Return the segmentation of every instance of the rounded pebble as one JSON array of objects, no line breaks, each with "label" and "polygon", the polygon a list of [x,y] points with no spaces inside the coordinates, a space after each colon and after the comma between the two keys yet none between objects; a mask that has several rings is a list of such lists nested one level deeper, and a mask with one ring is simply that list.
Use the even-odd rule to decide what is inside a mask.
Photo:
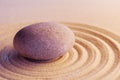
[{"label": "rounded pebble", "polygon": [[70,50],[73,46],[75,41],[75,37],[73,32],[67,27],[61,24],[56,23],[52,22],[40,22],[42,23],[38,23],[27,26],[23,28],[19,31],[16,34],[14,38],[14,39],[13,43],[15,48],[19,53],[21,55],[28,58],[38,60],[50,60],[55,59],[61,56],[62,56]]}]

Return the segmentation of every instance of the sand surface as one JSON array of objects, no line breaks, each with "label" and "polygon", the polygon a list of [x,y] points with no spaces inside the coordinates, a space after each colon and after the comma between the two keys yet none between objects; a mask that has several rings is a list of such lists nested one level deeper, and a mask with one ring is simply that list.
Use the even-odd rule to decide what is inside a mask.
[{"label": "sand surface", "polygon": [[46,63],[40,62],[35,62],[24,58],[19,55],[18,54],[14,49],[12,43],[15,33],[23,27],[32,23],[25,23],[27,24],[20,23],[22,24],[6,25],[1,25],[0,28],[0,80],[120,80],[120,37],[107,30],[92,26],[84,24],[68,23],[63,23],[66,25],[70,28],[72,29],[72,30],[75,34],[76,38],[76,42],[74,46],[67,54],[63,56],[58,59],[51,62],[44,62]]}]

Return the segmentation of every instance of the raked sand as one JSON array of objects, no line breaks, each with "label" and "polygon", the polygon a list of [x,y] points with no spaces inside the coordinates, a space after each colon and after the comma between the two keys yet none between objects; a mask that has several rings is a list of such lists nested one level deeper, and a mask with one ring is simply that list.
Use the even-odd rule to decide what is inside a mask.
[{"label": "raked sand", "polygon": [[16,32],[26,25],[31,24],[31,23],[22,24],[21,22],[21,24],[11,25],[1,25],[0,28],[0,80],[120,80],[120,37],[107,30],[92,26],[84,24],[70,23],[62,23],[64,24],[70,28],[71,28],[73,32],[74,32],[76,37],[76,41],[74,47],[67,53],[63,56],[56,60],[49,62],[42,62],[29,60],[24,58],[17,54],[13,47],[13,38]]}]

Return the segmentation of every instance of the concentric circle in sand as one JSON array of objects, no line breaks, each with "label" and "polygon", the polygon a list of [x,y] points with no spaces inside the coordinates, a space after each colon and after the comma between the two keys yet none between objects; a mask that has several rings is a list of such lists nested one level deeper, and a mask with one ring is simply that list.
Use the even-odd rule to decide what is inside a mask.
[{"label": "concentric circle in sand", "polygon": [[11,25],[1,26],[0,29],[1,30],[0,35],[0,80],[120,80],[120,37],[106,30],[92,26],[84,24],[68,23],[62,23],[64,24],[71,28],[73,32],[74,32],[76,37],[76,41],[74,46],[70,51],[60,58],[50,62],[35,61],[23,58],[15,51],[12,44],[13,38],[16,32],[28,24],[23,24]]}]

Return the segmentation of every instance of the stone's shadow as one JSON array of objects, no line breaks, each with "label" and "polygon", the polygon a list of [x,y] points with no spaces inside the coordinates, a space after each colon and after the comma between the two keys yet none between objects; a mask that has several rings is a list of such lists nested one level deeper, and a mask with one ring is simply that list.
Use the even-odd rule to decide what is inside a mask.
[{"label": "stone's shadow", "polygon": [[43,60],[39,60],[31,59],[26,57],[20,56],[22,57],[28,61],[30,62],[39,63],[46,63],[53,62],[61,58],[62,56],[59,57],[54,59]]},{"label": "stone's shadow", "polygon": [[39,60],[31,59],[26,57],[20,56],[22,57],[28,61],[30,62],[37,63],[46,63],[54,61],[52,60],[54,59],[50,60],[52,59],[48,60]]},{"label": "stone's shadow", "polygon": [[42,63],[42,64],[45,63],[53,62],[61,58],[61,57],[55,59],[45,60],[38,60],[32,59],[25,57],[24,57],[19,54],[20,53],[16,51],[13,47],[8,46],[4,48],[0,51],[0,58],[3,60],[7,59],[8,60],[12,60],[17,62],[18,61],[22,61],[20,62],[24,61],[28,61],[27,62],[39,64]]}]

